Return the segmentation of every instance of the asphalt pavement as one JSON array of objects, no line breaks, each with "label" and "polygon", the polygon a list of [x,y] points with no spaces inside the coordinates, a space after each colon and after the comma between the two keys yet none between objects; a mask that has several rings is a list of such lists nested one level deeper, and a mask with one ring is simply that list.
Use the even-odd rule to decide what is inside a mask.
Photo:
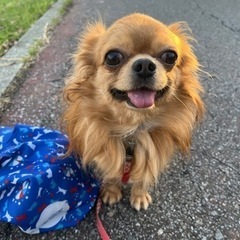
[{"label": "asphalt pavement", "polygon": [[[158,185],[152,191],[153,203],[148,210],[138,212],[131,208],[129,201],[129,189],[125,188],[125,196],[121,202],[113,206],[104,206],[101,211],[100,216],[106,229],[113,240],[118,239],[130,240],[141,239],[179,240],[194,239],[205,240],[240,239],[240,71],[240,0],[227,1],[223,0],[134,0],[130,1],[126,0],[117,1],[111,0],[90,0],[86,1],[74,0],[71,7],[55,30],[49,44],[42,50],[34,65],[24,73],[24,81],[12,98],[10,107],[2,114],[1,125],[13,125],[17,123],[23,123],[44,126],[59,129],[59,119],[62,110],[61,95],[61,90],[64,84],[64,79],[71,66],[71,55],[76,48],[79,34],[87,23],[102,18],[107,25],[118,18],[133,12],[140,12],[148,14],[168,24],[177,21],[187,21],[198,43],[194,45],[198,58],[205,71],[211,74],[212,78],[203,73],[202,82],[205,89],[204,101],[207,109],[206,115],[204,120],[195,133],[191,150],[191,158],[187,160],[177,154],[168,170],[160,177]],[[21,232],[18,228],[6,223],[0,223],[0,239],[49,239],[99,239],[94,209],[77,227],[39,235],[28,235]]]}]

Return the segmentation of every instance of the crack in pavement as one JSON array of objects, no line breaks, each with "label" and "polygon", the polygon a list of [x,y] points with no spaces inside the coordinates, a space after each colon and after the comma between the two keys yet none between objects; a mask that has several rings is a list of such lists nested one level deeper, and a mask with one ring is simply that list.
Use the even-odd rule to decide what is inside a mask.
[{"label": "crack in pavement", "polygon": [[[199,10],[200,10],[202,15],[207,15],[212,18],[218,21],[221,25],[222,26],[226,28],[234,33],[238,33],[239,34],[240,33],[240,29],[236,28],[233,27],[228,25],[225,21],[221,19],[217,16],[212,13],[207,12],[202,8],[198,2],[194,1],[193,1],[198,9]],[[240,36],[238,35],[237,36],[240,38]]]}]

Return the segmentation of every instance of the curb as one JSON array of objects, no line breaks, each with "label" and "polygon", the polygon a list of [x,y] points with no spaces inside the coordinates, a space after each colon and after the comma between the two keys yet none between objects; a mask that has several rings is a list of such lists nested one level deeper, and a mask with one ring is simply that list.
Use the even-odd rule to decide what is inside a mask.
[{"label": "curb", "polygon": [[60,15],[60,11],[64,5],[65,0],[59,0],[54,4],[53,4],[47,12],[35,22],[33,26],[22,36],[15,46],[12,47],[4,56],[0,58],[0,96],[1,98],[15,78],[19,73],[23,67],[25,63],[24,64],[24,59],[29,56],[29,50],[31,46],[33,46],[36,41],[46,38],[46,30],[49,24]]}]

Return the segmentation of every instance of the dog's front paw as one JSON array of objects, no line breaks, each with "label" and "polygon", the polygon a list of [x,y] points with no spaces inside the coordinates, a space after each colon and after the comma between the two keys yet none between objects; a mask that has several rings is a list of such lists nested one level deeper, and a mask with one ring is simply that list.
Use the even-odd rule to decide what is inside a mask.
[{"label": "dog's front paw", "polygon": [[116,185],[104,184],[101,189],[101,196],[102,200],[105,204],[109,204],[111,205],[117,202],[122,198],[121,187],[121,186]]},{"label": "dog's front paw", "polygon": [[131,206],[137,210],[138,212],[140,209],[144,209],[146,210],[149,206],[149,205],[152,201],[152,199],[150,195],[147,191],[143,191],[137,190],[132,189],[130,200]]}]

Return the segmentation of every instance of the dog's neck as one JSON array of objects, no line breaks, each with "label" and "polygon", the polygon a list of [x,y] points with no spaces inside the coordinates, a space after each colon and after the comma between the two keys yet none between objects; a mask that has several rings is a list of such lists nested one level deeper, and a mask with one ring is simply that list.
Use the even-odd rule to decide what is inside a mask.
[{"label": "dog's neck", "polygon": [[131,160],[134,155],[134,151],[136,143],[135,137],[134,136],[130,136],[124,139],[124,145],[126,152],[126,161],[131,161]]},{"label": "dog's neck", "polygon": [[[147,123],[143,123],[133,126],[129,127],[129,129],[127,129],[127,131],[120,134],[121,135],[123,136],[123,139],[127,139],[136,137],[137,133],[141,131],[145,131],[148,132],[149,130],[154,128],[155,127],[151,124]],[[117,135],[119,135],[118,133]]]},{"label": "dog's neck", "polygon": [[148,131],[150,128],[143,124],[141,124],[131,132],[128,132],[130,133],[124,135],[123,139],[123,143],[126,151],[126,161],[131,161],[134,155],[134,151],[136,144],[136,137],[138,132],[141,131]]}]

